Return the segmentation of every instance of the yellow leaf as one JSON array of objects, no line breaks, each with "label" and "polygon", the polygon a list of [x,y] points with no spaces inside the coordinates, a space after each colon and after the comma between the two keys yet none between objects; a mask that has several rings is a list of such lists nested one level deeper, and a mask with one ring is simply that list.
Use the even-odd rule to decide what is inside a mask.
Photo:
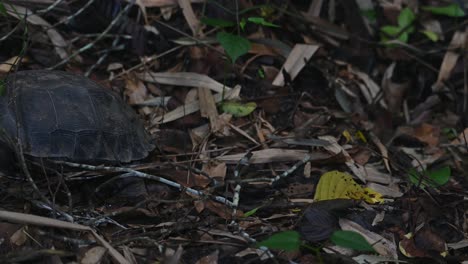
[{"label": "yellow leaf", "polygon": [[352,142],[353,140],[352,136],[348,130],[344,130],[342,133],[343,136],[345,137],[346,141],[345,143]]},{"label": "yellow leaf", "polygon": [[226,101],[221,104],[221,108],[223,112],[231,114],[236,117],[241,117],[246,116],[253,112],[256,108],[257,106],[255,102],[244,103],[233,101]]},{"label": "yellow leaf", "polygon": [[338,199],[348,199],[363,200],[369,203],[383,202],[382,195],[379,193],[369,188],[363,188],[355,182],[351,175],[342,172],[336,171],[331,171],[322,175],[317,185],[314,200],[316,201]]},{"label": "yellow leaf", "polygon": [[362,142],[367,143],[367,140],[363,133],[359,130],[355,133],[355,137],[359,138]]},{"label": "yellow leaf", "polygon": [[368,203],[374,204],[375,203],[382,203],[384,200],[382,196],[383,195],[378,192],[377,192],[372,189],[366,187],[365,189],[364,187],[364,200]]}]

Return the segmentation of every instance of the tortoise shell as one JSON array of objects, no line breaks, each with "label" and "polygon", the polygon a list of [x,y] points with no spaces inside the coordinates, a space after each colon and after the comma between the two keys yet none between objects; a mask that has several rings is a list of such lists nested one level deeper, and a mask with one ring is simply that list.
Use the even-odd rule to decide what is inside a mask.
[{"label": "tortoise shell", "polygon": [[111,91],[82,76],[60,71],[34,70],[18,72],[9,76],[5,83],[6,93],[0,100],[0,125],[9,137],[15,139],[21,139],[24,153],[35,157],[52,158],[64,158],[74,161],[110,161],[127,162],[145,158],[154,147],[146,130],[134,111],[117,95]]}]

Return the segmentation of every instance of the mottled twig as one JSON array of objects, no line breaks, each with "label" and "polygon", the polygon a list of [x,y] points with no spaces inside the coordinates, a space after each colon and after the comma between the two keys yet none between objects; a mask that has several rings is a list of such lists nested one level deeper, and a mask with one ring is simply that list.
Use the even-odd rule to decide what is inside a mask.
[{"label": "mottled twig", "polygon": [[[252,157],[253,155],[254,154],[250,151],[246,153],[242,159],[240,159],[236,166],[234,170],[234,178],[236,179],[240,179],[241,169],[246,167],[249,165],[249,161]],[[239,204],[240,198],[241,185],[238,181],[237,184],[235,188],[234,187],[233,204],[233,216],[235,216],[237,212],[237,209]]]},{"label": "mottled twig", "polygon": [[311,156],[310,155],[306,155],[303,159],[295,164],[290,168],[281,174],[277,176],[271,180],[272,183],[277,181],[280,180],[280,179],[288,176],[300,167],[311,160]]},{"label": "mottled twig", "polygon": [[223,197],[210,195],[192,188],[182,186],[181,184],[168,180],[162,177],[149,174],[128,168],[121,167],[103,166],[96,166],[84,164],[80,164],[71,162],[57,161],[53,161],[56,163],[65,165],[71,167],[84,169],[89,170],[102,170],[114,172],[124,172],[124,174],[116,177],[120,179],[130,177],[138,177],[158,181],[165,184],[176,188],[182,191],[196,196],[203,197],[208,197],[216,201],[224,204],[232,208],[233,203],[227,199]]}]

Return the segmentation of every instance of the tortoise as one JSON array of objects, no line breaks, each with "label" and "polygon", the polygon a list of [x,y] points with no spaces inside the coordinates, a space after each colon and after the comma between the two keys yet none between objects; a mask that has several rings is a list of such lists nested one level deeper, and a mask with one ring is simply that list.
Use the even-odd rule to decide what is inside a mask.
[{"label": "tortoise", "polygon": [[24,153],[33,157],[44,158],[62,159],[79,162],[128,162],[145,158],[154,148],[152,141],[142,122],[130,106],[124,103],[118,95],[85,77],[62,71],[36,70],[29,70],[10,74],[6,80],[5,85],[6,95],[0,98],[0,126],[9,139],[20,139]]}]

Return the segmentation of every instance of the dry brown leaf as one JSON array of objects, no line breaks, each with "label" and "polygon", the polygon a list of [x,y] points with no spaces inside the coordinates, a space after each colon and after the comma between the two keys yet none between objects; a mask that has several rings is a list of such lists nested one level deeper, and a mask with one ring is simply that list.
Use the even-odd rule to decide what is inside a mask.
[{"label": "dry brown leaf", "polygon": [[361,83],[359,82],[357,83],[360,89],[361,93],[365,98],[368,104],[374,104],[377,98],[379,103],[383,108],[387,108],[386,102],[382,98],[378,98],[379,95],[382,94],[381,89],[367,74],[351,67],[349,71],[358,77],[363,82]]},{"label": "dry brown leaf", "polygon": [[6,61],[0,64],[0,72],[3,73],[7,73],[11,71],[12,67],[19,64],[22,64],[28,61],[24,56],[20,63],[20,57],[16,56],[14,56],[12,57]]},{"label": "dry brown leaf", "polygon": [[312,194],[315,187],[315,185],[311,184],[292,183],[290,184],[289,184],[287,188],[282,191],[288,196],[296,196],[300,195],[303,196],[308,194],[311,198],[312,196]]},{"label": "dry brown leaf", "polygon": [[239,235],[234,235],[230,232],[225,230],[215,229],[212,227],[208,228],[200,228],[200,230],[205,232],[211,235],[216,236],[226,237],[234,239],[241,242],[246,243],[248,242],[247,239]]},{"label": "dry brown leaf", "polygon": [[461,54],[455,51],[459,49],[464,50],[465,46],[468,41],[468,32],[457,31],[453,36],[448,50],[445,55],[440,68],[438,77],[437,81],[433,87],[433,91],[440,91],[446,86],[442,83],[449,79],[452,71],[456,64]]},{"label": "dry brown leaf", "polygon": [[313,201],[317,202],[313,199],[299,198],[292,198],[294,199],[290,199],[288,200],[292,203],[304,203],[311,204],[315,202]]},{"label": "dry brown leaf", "polygon": [[371,182],[374,182],[384,184],[389,184],[395,181],[390,174],[384,172],[380,172],[373,164],[370,164],[365,167],[366,175],[366,179]]},{"label": "dry brown leaf", "polygon": [[190,89],[187,93],[184,100],[184,104],[192,103],[193,102],[197,101],[199,97],[198,96],[198,88],[192,88],[194,89]]},{"label": "dry brown leaf", "polygon": [[9,222],[26,224],[44,226],[66,229],[81,231],[87,231],[91,233],[99,243],[107,249],[109,253],[117,263],[126,264],[130,264],[122,255],[105,240],[92,229],[90,227],[78,224],[72,223],[67,222],[55,219],[44,217],[28,214],[12,212],[8,211],[0,210],[0,220],[8,221]]},{"label": "dry brown leaf", "polygon": [[200,213],[205,209],[205,203],[203,201],[199,200],[195,201],[194,202],[194,206],[197,212]]},{"label": "dry brown leaf", "polygon": [[173,249],[166,248],[166,252],[165,253],[166,259],[164,263],[169,264],[174,264],[181,263],[181,259],[184,252],[183,246],[179,245],[176,251],[172,250]]},{"label": "dry brown leaf", "polygon": [[383,161],[388,172],[392,173],[391,168],[389,162],[388,150],[387,150],[386,146],[383,145],[380,140],[372,131],[368,131],[369,136],[372,142],[376,145],[379,150],[381,155],[382,155]]},{"label": "dry brown leaf", "polygon": [[[24,7],[12,4],[4,5],[6,9],[8,14],[20,20],[26,18],[27,22],[32,23],[30,24],[41,26],[47,30],[46,32],[49,37],[51,41],[54,45],[56,53],[58,54],[61,59],[65,59],[70,57],[65,48],[68,46],[65,40],[58,31],[53,28],[48,22],[28,9]],[[80,60],[79,55],[74,59]]]},{"label": "dry brown leaf", "polygon": [[414,129],[414,136],[420,140],[421,142],[425,142],[426,143],[430,146],[437,146],[439,142],[440,132],[440,127],[431,125],[426,123],[424,123]]},{"label": "dry brown leaf", "polygon": [[103,259],[107,251],[106,248],[105,248],[101,246],[96,246],[86,251],[83,257],[80,262],[80,264],[100,264]]},{"label": "dry brown leaf", "polygon": [[383,89],[386,101],[388,104],[388,110],[392,113],[396,114],[401,112],[402,103],[403,103],[404,96],[409,87],[409,82],[397,83],[393,82],[392,79],[393,74],[396,63],[392,63],[386,70],[382,79],[382,89]]},{"label": "dry brown leaf", "polygon": [[[161,116],[158,116],[151,121],[156,124],[161,123],[166,123],[171,122],[185,116],[198,111],[200,106],[198,101],[194,101],[194,102],[180,106],[173,110]],[[214,97],[217,103],[227,99],[234,99],[239,96],[241,87],[237,85],[234,89],[229,91],[224,94],[224,99],[222,94],[216,94]]]},{"label": "dry brown leaf", "polygon": [[209,89],[201,87],[199,87],[198,90],[198,95],[200,107],[200,112],[202,117],[208,118],[210,122],[212,132],[216,132],[220,130],[221,129],[223,125],[220,121],[223,121],[218,118],[219,116],[214,97],[212,93]]},{"label": "dry brown leaf", "polygon": [[224,219],[229,220],[233,218],[238,218],[243,216],[243,212],[240,210],[236,210],[235,217],[233,214],[233,210],[221,203],[216,202],[209,200],[204,200],[203,202],[206,209],[207,209],[215,213],[219,216]]},{"label": "dry brown leaf", "polygon": [[385,197],[389,197],[394,198],[401,197],[403,194],[399,189],[397,185],[395,184],[391,186],[393,187],[385,186],[380,184],[374,183],[369,183],[365,186],[381,194]]},{"label": "dry brown leaf", "polygon": [[189,72],[146,72],[138,74],[138,77],[143,80],[149,82],[153,82],[163,84],[180,86],[199,87],[204,87],[212,90],[219,93],[227,92],[233,89],[224,85],[205,75]]},{"label": "dry brown leaf", "polygon": [[131,264],[138,264],[138,261],[137,261],[135,256],[131,250],[128,246],[122,246],[122,250],[124,254],[125,258],[131,262]]},{"label": "dry brown leaf", "polygon": [[14,233],[10,238],[10,243],[15,244],[13,245],[19,246],[23,245],[27,240],[27,237],[25,233],[25,227],[23,227],[14,232]]},{"label": "dry brown leaf", "polygon": [[203,35],[200,29],[201,24],[199,20],[196,16],[193,10],[191,5],[190,0],[177,0],[177,2],[179,6],[182,10],[184,16],[192,32],[193,36],[196,36],[203,37]]},{"label": "dry brown leaf", "polygon": [[[272,162],[281,162],[296,161],[303,160],[307,154],[308,155],[311,156],[311,161],[317,161],[324,160],[331,157],[327,153],[317,152],[310,153],[306,150],[282,149],[275,149],[266,149],[252,152],[253,155],[249,161],[249,163],[254,164],[260,164]],[[236,163],[245,156],[245,153],[240,153],[238,154],[229,155],[221,156],[216,158],[217,160],[226,162],[227,164],[231,164]]]},{"label": "dry brown leaf", "polygon": [[234,125],[229,123],[229,127],[230,127],[238,133],[240,134],[252,142],[257,145],[259,145],[259,143],[253,138],[251,136],[241,129]]},{"label": "dry brown leaf", "polygon": [[196,264],[217,264],[218,262],[219,254],[219,250],[215,250],[214,252],[208,255],[203,257],[196,262]]},{"label": "dry brown leaf", "polygon": [[334,154],[343,154],[346,160],[345,163],[355,176],[365,183],[366,182],[367,182],[365,170],[364,166],[361,165],[355,162],[349,154],[343,147],[338,144],[337,139],[332,136],[320,136],[319,139],[324,140],[330,143],[329,145],[323,147],[327,150]]},{"label": "dry brown leaf", "polygon": [[250,255],[257,255],[260,259],[261,261],[265,261],[269,259],[269,258],[268,254],[265,254],[265,251],[260,249],[252,248],[249,247],[235,254],[235,256],[241,258]]},{"label": "dry brown leaf", "polygon": [[125,93],[128,97],[128,103],[132,105],[137,104],[139,104],[145,101],[148,96],[148,91],[146,87],[143,82],[137,79],[130,78],[126,78],[125,81],[126,82]]},{"label": "dry brown leaf", "polygon": [[219,162],[211,161],[203,165],[202,170],[207,173],[210,177],[215,178],[219,181],[224,179],[226,175],[227,169],[226,163],[222,162]]},{"label": "dry brown leaf", "polygon": [[273,48],[269,46],[267,46],[263,44],[256,43],[252,43],[249,52],[251,54],[253,54],[265,56],[277,56],[279,53]]},{"label": "dry brown leaf", "polygon": [[207,124],[200,126],[190,130],[190,136],[192,141],[192,145],[195,147],[198,146],[204,142],[205,138],[209,135],[210,135],[210,128],[208,124]]},{"label": "dry brown leaf", "polygon": [[323,0],[312,0],[310,3],[308,10],[306,14],[311,17],[319,17],[321,9],[323,4]]},{"label": "dry brown leaf", "polygon": [[292,81],[296,77],[309,60],[318,49],[319,47],[318,45],[314,45],[296,44],[290,53],[286,61],[283,65],[279,73],[276,77],[272,84],[278,86],[282,86],[286,83],[282,72],[285,71],[289,74]]}]

